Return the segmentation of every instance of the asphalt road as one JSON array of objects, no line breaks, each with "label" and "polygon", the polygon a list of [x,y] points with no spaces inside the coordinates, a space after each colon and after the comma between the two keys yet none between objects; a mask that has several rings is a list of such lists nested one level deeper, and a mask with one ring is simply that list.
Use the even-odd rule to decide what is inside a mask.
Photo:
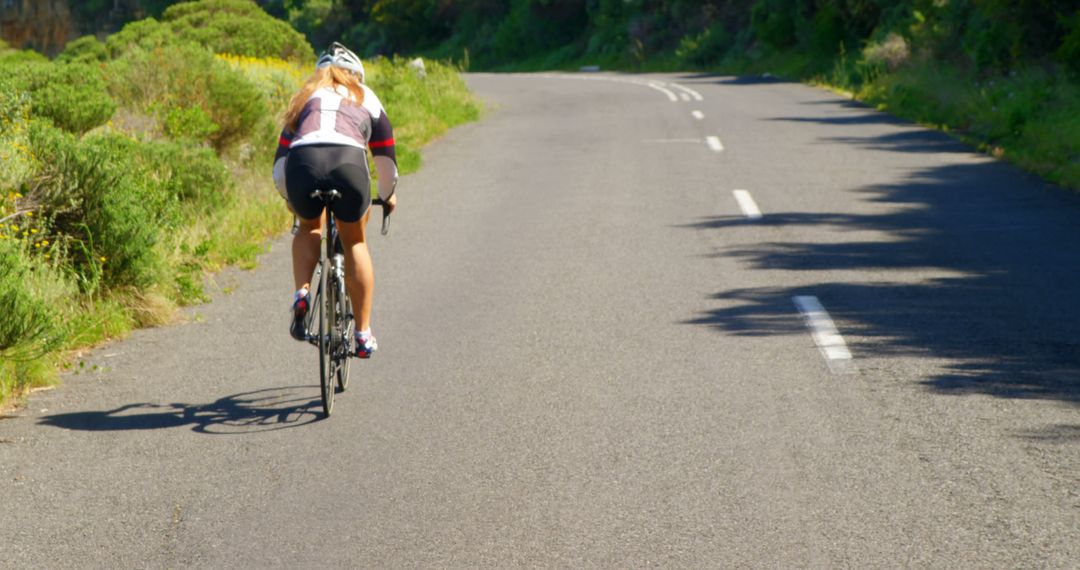
[{"label": "asphalt road", "polygon": [[254,272],[225,272],[213,302],[191,311],[191,323],[144,331],[92,352],[83,370],[0,421],[0,568],[513,568],[878,568],[1076,568],[1080,552],[1080,200],[938,135],[816,89],[789,83],[678,75],[469,75],[468,82],[491,107],[483,121],[456,129],[426,150],[423,170],[403,179],[392,234],[373,239],[377,278],[375,329],[381,348],[372,361],[355,363],[353,381],[329,420],[320,420],[316,351],[287,337],[290,280],[287,238],[279,239]]}]

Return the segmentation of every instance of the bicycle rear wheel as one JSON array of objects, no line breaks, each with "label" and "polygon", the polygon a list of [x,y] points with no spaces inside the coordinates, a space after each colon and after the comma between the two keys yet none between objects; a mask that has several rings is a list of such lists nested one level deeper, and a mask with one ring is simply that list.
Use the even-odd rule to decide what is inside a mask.
[{"label": "bicycle rear wheel", "polygon": [[333,337],[334,329],[333,325],[334,307],[333,300],[335,296],[329,280],[330,271],[329,262],[324,258],[322,262],[322,270],[319,284],[320,300],[316,303],[318,307],[318,345],[320,357],[320,387],[324,412],[327,417],[331,416],[334,400],[334,389],[333,385],[335,357],[332,347],[335,343]]}]

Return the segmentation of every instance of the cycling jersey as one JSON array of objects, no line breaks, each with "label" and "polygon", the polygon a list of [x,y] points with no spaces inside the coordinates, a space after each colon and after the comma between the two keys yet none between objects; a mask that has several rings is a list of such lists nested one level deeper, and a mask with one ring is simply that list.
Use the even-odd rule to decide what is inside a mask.
[{"label": "cycling jersey", "polygon": [[313,144],[338,144],[371,149],[373,155],[393,156],[394,144],[390,122],[379,99],[369,87],[363,85],[364,97],[362,104],[356,104],[345,87],[338,85],[336,89],[322,88],[315,91],[305,104],[300,114],[295,134],[283,130],[281,143],[284,148]]},{"label": "cycling jersey", "polygon": [[275,183],[283,196],[287,196],[285,190],[285,162],[289,149],[312,145],[338,145],[370,149],[379,175],[379,196],[389,199],[397,179],[396,155],[392,127],[380,100],[370,88],[363,84],[364,100],[358,105],[347,88],[341,86],[321,88],[315,91],[302,108],[295,133],[285,129],[280,134],[273,172]]}]

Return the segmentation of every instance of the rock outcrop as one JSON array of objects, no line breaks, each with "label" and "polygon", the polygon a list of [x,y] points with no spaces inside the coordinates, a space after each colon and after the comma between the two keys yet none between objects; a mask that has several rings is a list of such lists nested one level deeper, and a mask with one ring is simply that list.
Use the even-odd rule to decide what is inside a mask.
[{"label": "rock outcrop", "polygon": [[47,54],[54,54],[62,49],[76,31],[68,1],[64,0],[0,0],[0,36],[15,49],[31,48]]}]

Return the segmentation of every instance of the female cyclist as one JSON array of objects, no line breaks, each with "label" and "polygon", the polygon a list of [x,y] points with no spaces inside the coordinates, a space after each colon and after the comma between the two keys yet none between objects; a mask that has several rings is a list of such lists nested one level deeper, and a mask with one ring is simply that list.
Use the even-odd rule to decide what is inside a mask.
[{"label": "female cyclist", "polygon": [[299,219],[299,228],[292,241],[292,260],[296,291],[293,301],[293,320],[290,331],[295,339],[304,340],[303,321],[310,307],[310,278],[318,262],[324,209],[323,202],[309,195],[316,189],[336,189],[342,195],[331,206],[344,248],[346,285],[352,299],[356,325],[356,356],[368,359],[378,346],[371,332],[370,319],[374,281],[372,262],[366,243],[366,228],[371,206],[370,178],[366,151],[370,149],[379,177],[379,195],[391,212],[396,205],[395,186],[398,178],[392,127],[378,98],[364,83],[364,66],[354,53],[335,41],[318,59],[315,72],[292,99],[286,111],[273,171],[276,184]]}]

